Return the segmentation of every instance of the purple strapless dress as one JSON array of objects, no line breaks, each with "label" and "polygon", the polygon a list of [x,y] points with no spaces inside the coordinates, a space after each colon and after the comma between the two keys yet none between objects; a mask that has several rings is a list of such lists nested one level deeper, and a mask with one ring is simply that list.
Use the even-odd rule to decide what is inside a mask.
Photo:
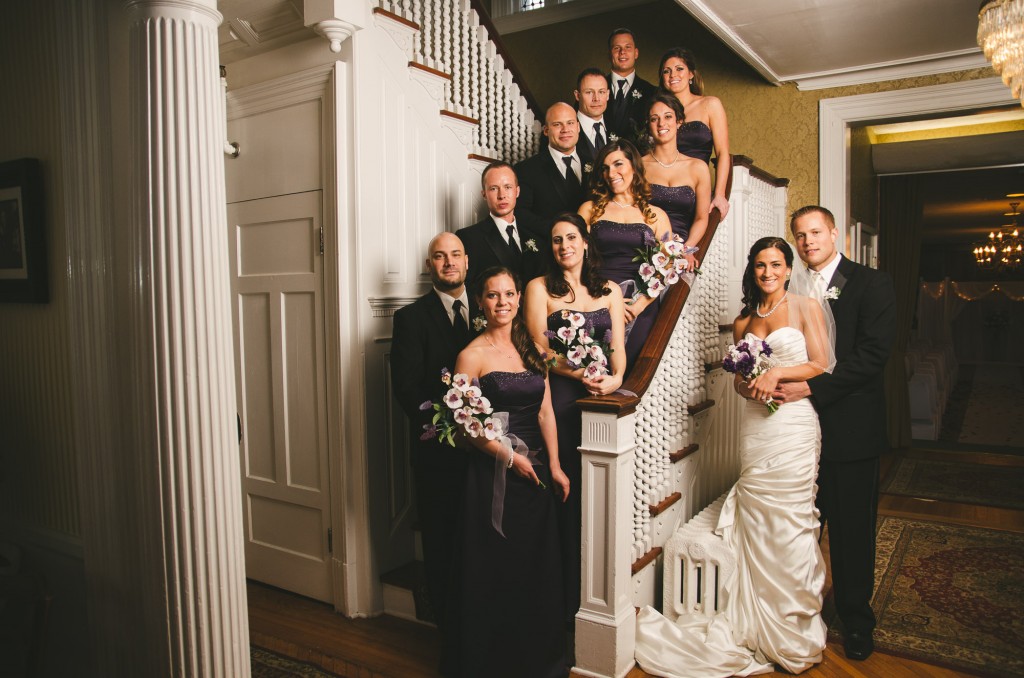
[{"label": "purple strapless dress", "polygon": [[714,146],[712,130],[702,121],[683,122],[677,133],[677,149],[682,153],[688,156],[699,159],[706,163],[710,161]]},{"label": "purple strapless dress", "polygon": [[[639,264],[633,261],[638,249],[644,246],[645,240],[653,235],[650,227],[643,223],[620,223],[600,219],[591,226],[591,236],[603,260],[600,275],[617,284],[635,280]],[[634,321],[627,337],[625,345],[627,376],[654,324],[659,307],[659,300],[654,300]]]},{"label": "purple strapless dress", "polygon": [[696,208],[696,195],[694,189],[689,186],[669,187],[651,183],[651,204],[663,209],[669,218],[673,233],[680,236],[685,242],[694,219]]},{"label": "purple strapless dress", "polygon": [[[552,406],[556,417],[560,465],[570,481],[570,495],[566,503],[556,503],[563,561],[564,583],[566,603],[566,621],[571,622],[580,606],[581,540],[581,502],[582,464],[579,449],[582,433],[581,411],[575,401],[588,395],[581,381],[553,373],[549,374]],[[591,336],[602,338],[612,327],[611,316],[607,308],[594,311],[582,311],[588,324],[592,326]],[[565,324],[560,310],[548,315],[547,326],[550,331],[556,331]]]},{"label": "purple strapless dress", "polygon": [[[469,678],[480,676],[564,678],[566,671],[561,555],[550,472],[546,463],[533,468],[549,490],[545,490],[512,472],[507,472],[502,537],[491,524],[491,504],[495,466],[494,458],[481,452],[466,452],[470,456],[457,572],[453,572],[454,587],[459,590],[461,614],[453,622],[459,625],[452,656],[457,657],[456,677]],[[545,394],[544,376],[530,371],[516,373],[495,371],[480,377],[480,388],[496,412],[509,412],[508,429],[534,450],[544,447],[537,417]]]}]

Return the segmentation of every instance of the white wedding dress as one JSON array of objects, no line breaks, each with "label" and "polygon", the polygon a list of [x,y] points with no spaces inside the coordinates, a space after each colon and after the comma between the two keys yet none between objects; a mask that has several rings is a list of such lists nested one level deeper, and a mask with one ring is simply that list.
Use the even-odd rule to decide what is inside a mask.
[{"label": "white wedding dress", "polygon": [[[825,570],[817,539],[820,523],[814,503],[821,436],[817,416],[809,399],[781,405],[771,416],[763,403],[746,400],[741,431],[741,475],[726,499],[716,531],[733,548],[737,563],[734,577],[725,584],[726,597],[721,613],[710,618],[700,615],[685,615],[673,623],[649,606],[642,610],[637,620],[636,660],[648,674],[670,678],[703,678],[751,675],[773,671],[772,662],[795,674],[821,661],[826,641],[826,627],[820,616]],[[808,361],[804,335],[793,327],[782,327],[765,338],[781,365],[795,365]]]}]

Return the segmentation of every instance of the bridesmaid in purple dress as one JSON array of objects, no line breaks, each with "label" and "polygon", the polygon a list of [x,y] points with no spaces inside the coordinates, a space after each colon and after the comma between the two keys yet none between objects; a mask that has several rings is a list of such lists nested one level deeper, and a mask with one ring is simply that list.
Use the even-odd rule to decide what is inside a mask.
[{"label": "bridesmaid in purple dress", "polygon": [[589,226],[592,243],[600,254],[603,262],[599,273],[609,280],[630,289],[625,298],[623,315],[628,328],[625,344],[627,376],[654,324],[659,306],[658,301],[642,294],[634,296],[631,287],[640,264],[633,261],[639,248],[664,241],[672,234],[668,217],[664,210],[650,204],[651,189],[644,175],[644,168],[639,152],[630,141],[619,139],[606,144],[596,159],[591,191],[593,198],[582,205],[578,211]]},{"label": "bridesmaid in purple dress", "polygon": [[659,68],[661,88],[678,98],[686,114],[677,135],[677,149],[686,155],[700,159],[706,163],[710,160],[712,147],[717,159],[714,192],[709,210],[718,207],[722,220],[728,214],[729,204],[725,194],[732,163],[729,151],[728,122],[724,107],[717,97],[704,95],[703,80],[697,69],[695,58],[689,50],[674,47],[662,56]]},{"label": "bridesmaid in purple dress", "polygon": [[[677,132],[682,125],[683,111],[681,104],[673,95],[658,91],[652,98],[649,105],[648,132],[653,143],[650,152],[643,157],[646,177],[650,183],[652,195],[651,203],[665,210],[670,221],[673,233],[681,238],[688,247],[697,247],[707,229],[711,189],[711,180],[707,162],[683,155],[677,148]],[[699,263],[694,255],[686,255],[692,268],[698,267]]]},{"label": "bridesmaid in purple dress", "polygon": [[[519,314],[520,283],[508,269],[496,266],[482,273],[479,303],[488,325],[458,356],[455,371],[478,381],[483,396],[490,401],[494,413],[508,412],[507,432],[516,435],[530,451],[530,455],[511,452],[497,440],[481,437],[464,439],[477,450],[469,452],[458,570],[454,575],[461,605],[456,649],[457,669],[452,675],[461,678],[488,676],[508,678],[564,678],[568,672],[565,640],[563,578],[554,498],[564,502],[571,492],[569,482],[561,467],[546,367],[538,346],[533,342]],[[504,474],[504,497],[495,503],[496,473]],[[502,506],[500,534],[495,524],[495,504]]]},{"label": "bridesmaid in purple dress", "polygon": [[590,336],[607,343],[610,350],[608,374],[588,379],[582,367],[573,369],[562,354],[549,372],[552,405],[556,420],[560,464],[574,490],[567,501],[558,507],[566,600],[566,622],[571,624],[580,605],[581,507],[582,464],[579,449],[581,441],[581,411],[575,401],[589,395],[607,395],[620,387],[625,369],[623,299],[620,287],[597,273],[600,263],[599,255],[592,245],[586,223],[578,214],[564,213],[556,217],[551,233],[550,249],[553,259],[546,276],[536,278],[527,285],[525,306],[527,327],[534,341],[552,356],[552,347],[565,348],[556,340],[549,340],[545,332],[557,332],[571,322],[563,313],[575,313],[582,317]]}]

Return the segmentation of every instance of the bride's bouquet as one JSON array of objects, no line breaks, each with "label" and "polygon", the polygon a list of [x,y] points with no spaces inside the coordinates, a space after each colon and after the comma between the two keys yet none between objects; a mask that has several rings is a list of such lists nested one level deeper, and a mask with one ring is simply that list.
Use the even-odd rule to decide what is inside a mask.
[{"label": "bride's bouquet", "polygon": [[[729,346],[723,359],[723,369],[731,373],[738,374],[748,383],[775,366],[775,360],[771,358],[773,350],[765,340],[755,339],[750,341],[744,340]],[[765,404],[770,414],[776,412],[779,406],[769,397]]]},{"label": "bride's bouquet", "polygon": [[563,309],[561,316],[566,323],[556,331],[546,331],[545,335],[549,340],[553,352],[564,356],[569,366],[575,369],[584,368],[584,377],[591,379],[610,373],[608,355],[613,351],[610,347],[611,335],[610,330],[606,331],[604,336],[600,341],[593,336],[594,330],[592,323],[588,323],[585,316],[581,313]]},{"label": "bride's bouquet", "polygon": [[427,400],[419,406],[422,411],[433,409],[435,413],[431,424],[425,425],[420,440],[428,440],[434,438],[451,446],[455,446],[454,437],[459,430],[474,438],[483,436],[489,440],[499,439],[504,434],[505,420],[499,416],[492,416],[493,409],[488,399],[484,397],[476,380],[471,381],[466,374],[452,374],[446,369],[442,369],[441,380],[449,389],[439,404]]},{"label": "bride's bouquet", "polygon": [[636,249],[637,255],[632,261],[640,263],[635,278],[636,295],[644,294],[655,299],[668,288],[676,283],[689,273],[692,281],[692,275],[699,274],[699,270],[689,272],[686,255],[698,252],[698,247],[686,247],[682,239],[674,233],[661,244],[648,233],[644,246]]}]

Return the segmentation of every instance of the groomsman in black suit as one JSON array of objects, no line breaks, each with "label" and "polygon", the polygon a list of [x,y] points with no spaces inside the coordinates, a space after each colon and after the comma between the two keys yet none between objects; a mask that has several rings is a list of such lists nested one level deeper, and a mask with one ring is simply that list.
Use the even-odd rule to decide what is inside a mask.
[{"label": "groomsman in black suit", "polygon": [[609,99],[609,84],[606,75],[597,68],[587,68],[580,73],[577,80],[577,87],[574,93],[578,107],[578,118],[580,126],[579,142],[577,149],[583,162],[592,164],[603,147],[614,135],[609,129],[605,117]]},{"label": "groomsman in black suit", "polygon": [[470,261],[468,283],[472,294],[478,293],[479,276],[487,269],[493,266],[502,265],[517,273],[523,283],[542,274],[550,251],[549,229],[534,216],[516,210],[520,189],[515,170],[507,163],[497,160],[486,167],[481,175],[482,193],[489,210],[488,216],[473,225],[457,230],[456,235],[463,240]]},{"label": "groomsman in black suit", "polygon": [[635,141],[647,131],[648,104],[650,98],[658,88],[636,75],[635,66],[639,53],[633,33],[630,28],[620,28],[613,31],[609,37],[608,43],[611,72],[608,76],[610,84],[610,102],[605,116],[611,132],[625,138]]},{"label": "groomsman in black suit", "polygon": [[[469,299],[465,285],[468,261],[461,239],[444,231],[429,242],[426,263],[433,285],[433,290],[394,314],[391,360],[391,387],[410,422],[410,449],[429,598],[442,639],[442,648],[448,648],[453,637],[454,615],[458,608],[450,582],[457,542],[456,527],[460,517],[467,452],[439,443],[436,439],[420,440],[424,425],[430,425],[434,410],[419,410],[424,401],[439,402],[446,391],[441,382],[442,368],[453,370],[457,355],[473,336],[470,324],[475,306]],[[446,675],[450,650],[442,649],[442,673]]]},{"label": "groomsman in black suit", "polygon": [[547,222],[561,212],[575,212],[588,196],[584,189],[590,182],[590,169],[584,165],[578,152],[579,126],[576,111],[566,103],[558,102],[547,108],[542,132],[549,142],[539,153],[517,164],[514,168],[521,186],[521,194],[518,203],[521,214],[524,209]]},{"label": "groomsman in black suit", "polygon": [[893,285],[888,275],[856,263],[838,253],[835,246],[838,233],[832,213],[820,206],[806,206],[794,212],[790,224],[799,256],[819,281],[821,294],[830,302],[836,324],[836,365],[832,373],[824,373],[805,382],[780,384],[773,398],[784,403],[810,396],[818,414],[823,438],[818,479],[817,505],[828,530],[833,590],[838,613],[843,624],[845,653],[849,659],[864,660],[872,653],[875,619],[870,603],[874,581],[875,543],[880,455],[889,450],[886,426],[884,372],[896,336],[896,305]]}]

